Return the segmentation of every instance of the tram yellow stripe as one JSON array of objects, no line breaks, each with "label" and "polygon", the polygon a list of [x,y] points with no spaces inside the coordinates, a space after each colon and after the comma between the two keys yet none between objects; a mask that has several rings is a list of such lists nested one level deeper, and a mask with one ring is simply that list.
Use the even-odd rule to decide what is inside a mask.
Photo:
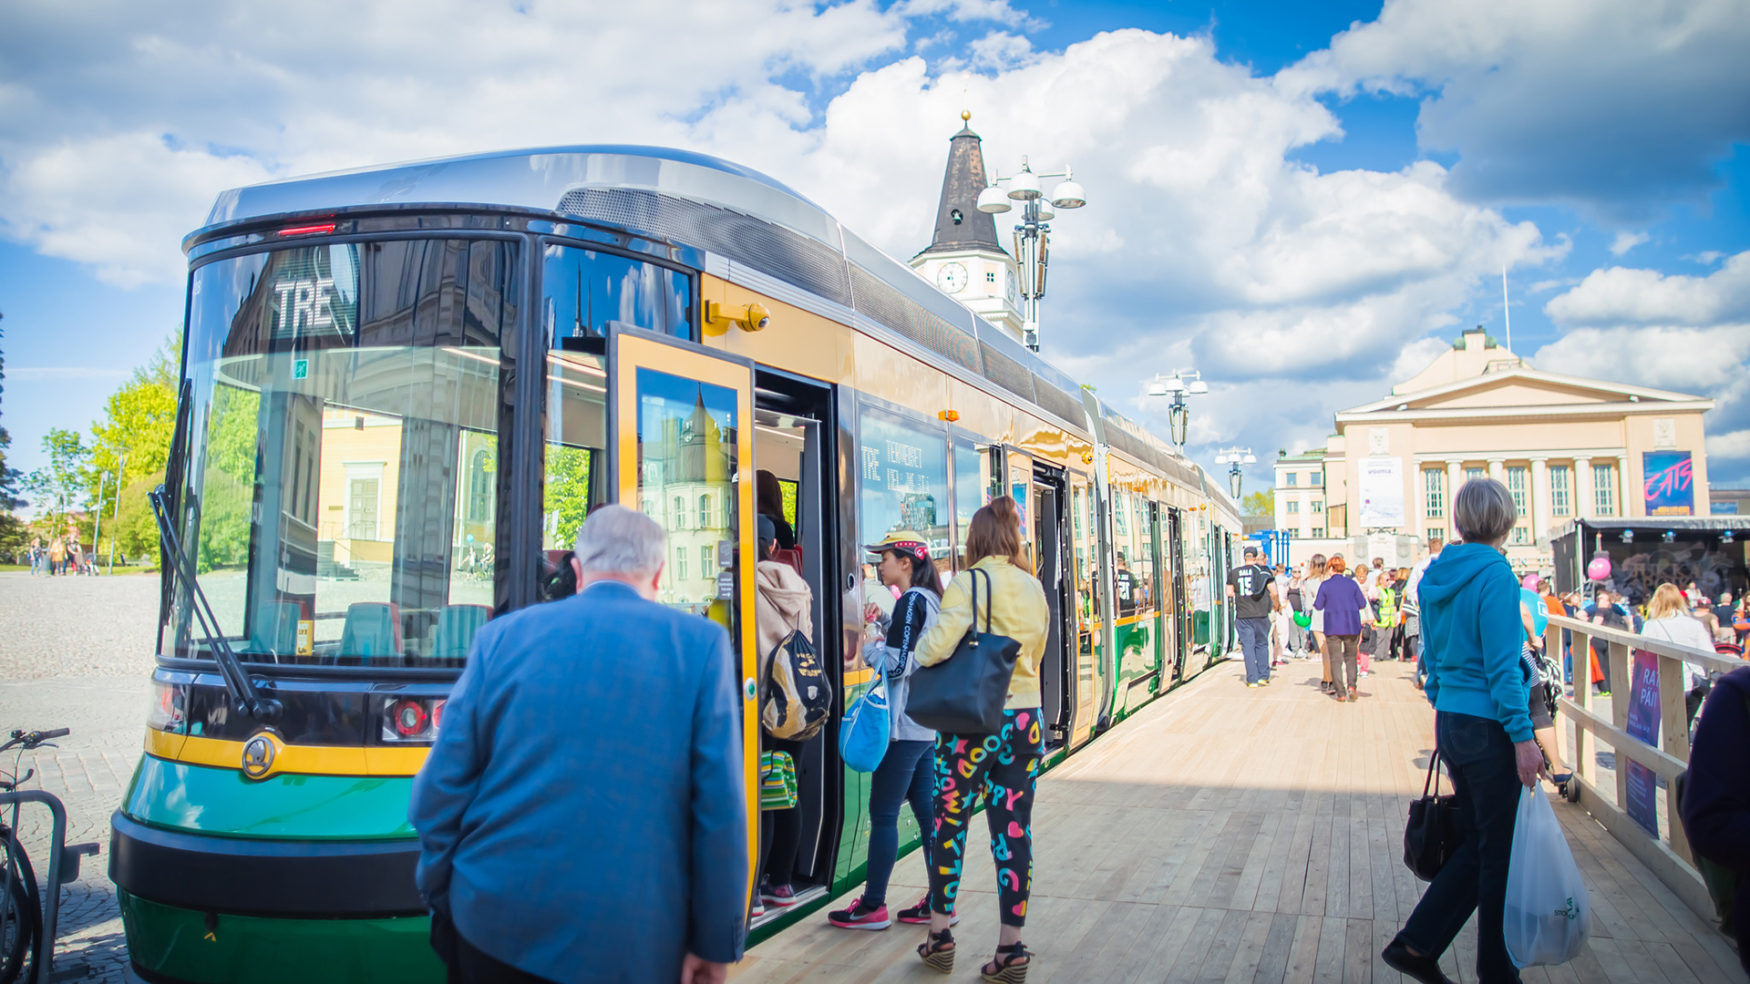
[{"label": "tram yellow stripe", "polygon": [[[304,746],[280,743],[275,735],[276,750],[270,769],[260,778],[288,774],[382,776],[409,776],[418,772],[429,752],[429,747]],[[156,757],[185,764],[241,770],[245,741],[180,735],[148,729],[144,743],[146,752]]]}]

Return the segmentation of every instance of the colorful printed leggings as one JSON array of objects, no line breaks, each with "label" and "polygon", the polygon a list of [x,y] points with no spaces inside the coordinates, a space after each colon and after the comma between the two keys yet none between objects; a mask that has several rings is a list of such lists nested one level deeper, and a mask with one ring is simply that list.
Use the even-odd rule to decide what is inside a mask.
[{"label": "colorful printed leggings", "polygon": [[985,802],[991,849],[996,868],[1001,923],[1018,927],[1024,924],[1031,884],[1032,858],[1030,819],[1036,780],[1043,751],[1039,708],[1005,710],[1006,722],[999,733],[990,735],[939,734],[935,750],[936,785],[930,875],[930,906],[937,913],[952,914],[963,867],[967,824],[982,795]]}]

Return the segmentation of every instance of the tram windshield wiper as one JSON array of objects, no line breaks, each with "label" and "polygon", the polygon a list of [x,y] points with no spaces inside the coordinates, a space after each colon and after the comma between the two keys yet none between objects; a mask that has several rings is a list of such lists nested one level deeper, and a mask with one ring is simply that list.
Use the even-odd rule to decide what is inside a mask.
[{"label": "tram windshield wiper", "polygon": [[215,660],[234,707],[238,712],[260,721],[277,720],[283,709],[279,700],[262,696],[243,669],[239,660],[219,628],[218,621],[199,584],[195,567],[182,548],[170,522],[165,487],[161,485],[148,495],[165,552],[175,572],[189,588],[193,612]]}]

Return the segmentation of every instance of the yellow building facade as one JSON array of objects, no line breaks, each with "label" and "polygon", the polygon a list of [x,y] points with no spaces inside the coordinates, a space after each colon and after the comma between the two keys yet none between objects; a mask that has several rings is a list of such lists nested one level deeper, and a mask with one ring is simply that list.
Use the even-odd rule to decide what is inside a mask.
[{"label": "yellow building facade", "polygon": [[1336,413],[1335,430],[1324,449],[1277,458],[1276,523],[1303,540],[1349,542],[1413,539],[1415,554],[1452,538],[1451,495],[1469,478],[1490,477],[1508,486],[1521,517],[1507,544],[1515,566],[1534,567],[1548,563],[1550,536],[1568,521],[1581,518],[1709,514],[1703,416],[1714,401],[1698,396],[1539,371],[1479,330],[1468,331],[1416,376],[1394,386],[1388,397]]}]

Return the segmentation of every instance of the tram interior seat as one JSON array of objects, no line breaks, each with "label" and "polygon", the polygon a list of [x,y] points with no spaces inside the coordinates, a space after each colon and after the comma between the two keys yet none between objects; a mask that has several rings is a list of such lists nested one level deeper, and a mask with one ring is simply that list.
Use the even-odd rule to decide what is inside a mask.
[{"label": "tram interior seat", "polygon": [[344,660],[357,659],[363,664],[369,664],[375,659],[400,659],[404,653],[399,607],[393,602],[356,602],[349,605],[345,619],[338,656]]},{"label": "tram interior seat", "polygon": [[484,605],[468,604],[446,605],[440,612],[430,657],[435,660],[461,661],[467,657],[473,639],[478,630],[486,623],[490,615],[490,608]]}]

